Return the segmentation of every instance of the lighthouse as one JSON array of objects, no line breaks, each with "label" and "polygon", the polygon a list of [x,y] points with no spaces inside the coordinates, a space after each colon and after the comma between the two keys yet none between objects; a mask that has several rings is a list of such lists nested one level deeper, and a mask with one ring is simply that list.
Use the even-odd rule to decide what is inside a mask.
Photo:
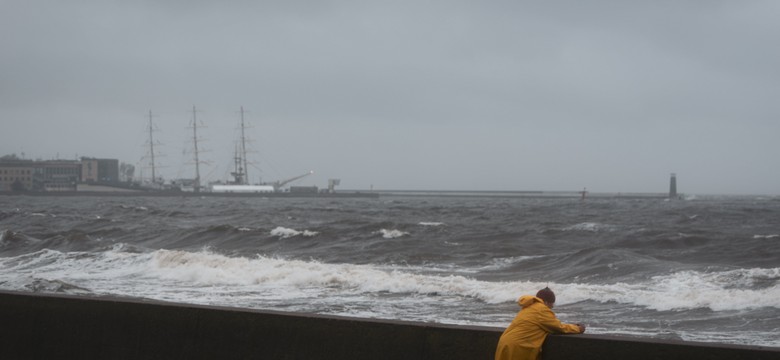
[{"label": "lighthouse", "polygon": [[676,175],[675,173],[671,173],[670,179],[669,192],[669,198],[671,199],[675,199],[678,197],[677,192]]}]

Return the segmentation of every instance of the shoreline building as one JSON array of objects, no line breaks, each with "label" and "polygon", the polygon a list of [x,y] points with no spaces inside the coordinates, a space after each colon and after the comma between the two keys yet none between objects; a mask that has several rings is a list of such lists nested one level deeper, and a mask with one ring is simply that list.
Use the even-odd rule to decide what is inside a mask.
[{"label": "shoreline building", "polygon": [[81,158],[81,160],[35,160],[21,159],[14,156],[5,156],[0,159],[0,192],[16,192],[33,191],[40,192],[77,191],[80,183],[115,185],[120,184],[119,175],[119,161],[114,159]]},{"label": "shoreline building", "polygon": [[119,161],[116,159],[104,159],[81,157],[81,181],[87,183],[119,183]]},{"label": "shoreline building", "polygon": [[81,170],[81,163],[77,161],[67,160],[50,160],[46,161],[38,161],[34,163],[35,167],[32,190],[37,191],[75,191],[80,180]]},{"label": "shoreline building", "polygon": [[33,176],[35,168],[32,160],[0,160],[0,191],[21,191],[28,190],[33,188]]}]

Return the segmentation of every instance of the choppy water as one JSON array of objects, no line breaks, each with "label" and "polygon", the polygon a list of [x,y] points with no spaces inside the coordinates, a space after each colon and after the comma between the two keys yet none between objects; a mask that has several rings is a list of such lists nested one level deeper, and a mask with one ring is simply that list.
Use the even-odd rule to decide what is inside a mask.
[{"label": "choppy water", "polygon": [[0,207],[0,289],[33,292],[52,292],[91,295],[115,294],[179,302],[351,316],[505,327],[518,311],[515,299],[548,285],[559,295],[555,310],[563,321],[588,323],[589,332],[780,347],[780,198],[703,197],[679,201],[652,199],[560,199],[452,197],[383,197],[376,199],[41,197],[1,196]]}]

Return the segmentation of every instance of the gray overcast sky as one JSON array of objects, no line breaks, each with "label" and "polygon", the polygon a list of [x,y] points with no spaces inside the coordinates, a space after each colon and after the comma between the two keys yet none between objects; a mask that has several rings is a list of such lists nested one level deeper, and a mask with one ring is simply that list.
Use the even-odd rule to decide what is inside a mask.
[{"label": "gray overcast sky", "polygon": [[585,187],[591,192],[666,192],[670,172],[677,172],[680,192],[696,194],[780,194],[780,45],[780,1],[404,1],[64,1],[0,0],[0,154],[24,153],[26,158],[71,159],[80,156],[112,158],[144,168],[149,110],[153,111],[163,168],[159,170],[166,178],[193,177],[191,128],[192,106],[197,106],[200,128],[204,178],[226,180],[236,144],[240,105],[247,109],[251,181],[273,181],[315,170],[315,174],[296,184],[325,186],[328,178],[342,178],[342,188],[476,190],[579,190]]}]

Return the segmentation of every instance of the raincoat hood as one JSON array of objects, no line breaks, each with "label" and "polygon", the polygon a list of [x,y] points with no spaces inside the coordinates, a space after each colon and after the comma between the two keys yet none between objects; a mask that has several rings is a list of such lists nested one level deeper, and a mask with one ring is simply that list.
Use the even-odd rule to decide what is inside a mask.
[{"label": "raincoat hood", "polygon": [[524,308],[529,306],[537,302],[544,304],[544,300],[535,296],[529,295],[524,295],[519,298],[517,302],[519,306],[523,307]]}]

